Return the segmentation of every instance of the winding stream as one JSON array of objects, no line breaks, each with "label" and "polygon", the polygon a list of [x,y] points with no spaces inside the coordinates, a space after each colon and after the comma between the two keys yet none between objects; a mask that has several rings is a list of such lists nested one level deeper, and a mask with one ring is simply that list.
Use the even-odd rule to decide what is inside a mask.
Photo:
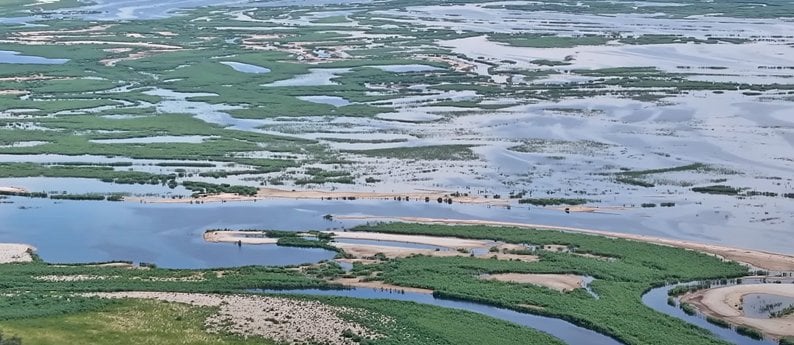
[{"label": "winding stream", "polygon": [[303,289],[289,290],[251,290],[260,293],[347,297],[365,299],[385,299],[399,301],[407,301],[454,309],[470,311],[538,330],[552,335],[570,345],[620,345],[619,341],[591,330],[577,326],[566,321],[559,319],[524,313],[502,308],[472,302],[437,298],[431,294],[411,292],[401,292],[377,289],[359,288],[360,289],[340,290]]},{"label": "winding stream", "polygon": [[[732,344],[741,345],[776,345],[777,343],[768,339],[760,340],[753,339],[736,333],[733,329],[723,328],[715,325],[706,321],[704,317],[698,314],[694,315],[689,315],[685,313],[677,306],[671,306],[667,304],[668,292],[675,287],[695,284],[693,282],[670,285],[652,289],[642,296],[642,300],[644,304],[658,312],[674,317],[688,323],[707,330],[712,333],[716,337]],[[756,282],[760,282],[747,280],[745,283]]]}]

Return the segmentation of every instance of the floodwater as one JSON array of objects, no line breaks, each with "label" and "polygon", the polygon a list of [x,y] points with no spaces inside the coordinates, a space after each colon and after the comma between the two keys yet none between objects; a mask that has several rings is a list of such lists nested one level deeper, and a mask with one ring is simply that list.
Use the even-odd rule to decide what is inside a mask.
[{"label": "floodwater", "polygon": [[22,55],[21,53],[13,51],[0,50],[0,64],[63,64],[69,61],[68,59],[54,59],[36,56]]},{"label": "floodwater", "polygon": [[225,61],[220,63],[228,66],[232,68],[237,71],[246,73],[259,74],[264,74],[272,71],[268,68],[251,64],[236,62]]},{"label": "floodwater", "polygon": [[572,345],[618,345],[622,343],[609,337],[559,319],[524,313],[502,308],[471,302],[444,299],[435,297],[431,294],[359,288],[350,290],[332,290],[310,289],[286,290],[255,290],[259,292],[270,294],[286,294],[324,296],[336,296],[366,299],[382,299],[413,302],[454,309],[464,310],[488,316],[538,330],[554,336],[566,343]]},{"label": "floodwater", "polygon": [[332,79],[343,73],[350,71],[350,68],[315,68],[308,71],[311,73],[305,74],[297,75],[289,79],[281,80],[262,85],[263,86],[275,87],[290,86],[319,86],[338,85]]},{"label": "floodwater", "polygon": [[301,96],[297,98],[302,100],[315,103],[332,105],[338,107],[349,105],[351,102],[344,98],[336,96],[327,96],[320,95],[316,96]]},{"label": "floodwater", "polygon": [[[778,343],[768,340],[757,340],[738,334],[734,330],[720,327],[706,321],[704,317],[700,315],[689,315],[685,313],[677,306],[671,306],[667,304],[668,292],[677,286],[691,283],[685,283],[655,288],[651,290],[641,297],[644,304],[658,312],[677,318],[688,323],[707,330],[717,337],[729,343],[737,345],[774,345]],[[745,283],[752,283],[752,280],[746,279]]]},{"label": "floodwater", "polygon": [[742,311],[745,315],[752,318],[770,318],[772,313],[780,312],[787,308],[794,307],[794,298],[790,297],[768,294],[748,294],[743,297]]}]

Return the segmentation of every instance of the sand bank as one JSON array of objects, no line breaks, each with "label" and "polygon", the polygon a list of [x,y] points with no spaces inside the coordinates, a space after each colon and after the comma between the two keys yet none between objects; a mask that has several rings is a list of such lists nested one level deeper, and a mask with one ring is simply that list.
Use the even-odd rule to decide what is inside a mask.
[{"label": "sand bank", "polygon": [[758,268],[773,271],[794,271],[794,256],[790,255],[756,250],[751,250],[679,240],[643,235],[612,232],[581,228],[509,222],[478,220],[444,219],[415,217],[389,217],[367,216],[336,216],[335,219],[358,220],[390,220],[413,223],[457,225],[475,225],[498,226],[555,230],[598,235],[615,238],[619,238],[683,248],[714,255],[730,260],[751,265]]},{"label": "sand bank", "polygon": [[[345,320],[338,315],[372,314],[365,310],[327,305],[316,301],[308,301],[277,297],[242,295],[228,295],[154,292],[117,292],[115,293],[90,293],[83,296],[107,298],[125,298],[148,299],[202,306],[219,308],[217,313],[209,317],[205,322],[209,332],[218,333],[231,333],[245,337],[258,336],[275,340],[280,343],[302,344],[307,343],[319,343],[337,345],[355,345],[352,340],[342,335],[345,330],[350,330],[359,335],[366,337],[377,338],[382,336],[360,325]],[[373,315],[387,322],[394,322],[383,315]]]},{"label": "sand bank", "polygon": [[0,192],[3,193],[28,193],[28,191],[26,189],[17,187],[6,187],[0,186]]},{"label": "sand bank", "polygon": [[463,239],[450,237],[441,237],[414,235],[404,235],[369,232],[350,232],[328,231],[324,233],[334,234],[334,239],[353,239],[364,240],[387,241],[421,244],[431,245],[449,248],[464,248],[468,249],[475,248],[487,248],[493,243],[492,241]]},{"label": "sand bank", "polygon": [[571,291],[575,289],[584,287],[584,279],[582,276],[566,274],[531,274],[509,273],[503,274],[481,275],[480,279],[515,283],[528,284],[540,286],[563,292]]},{"label": "sand bank", "polygon": [[0,264],[12,263],[17,262],[31,262],[33,259],[31,252],[36,250],[31,246],[23,244],[18,244],[0,243]]},{"label": "sand bank", "polygon": [[376,281],[360,281],[359,278],[341,278],[339,279],[331,280],[330,283],[334,283],[342,285],[348,287],[354,287],[367,288],[389,290],[395,290],[408,292],[428,294],[432,294],[433,290],[417,288],[406,287],[388,284],[382,282]]},{"label": "sand bank", "polygon": [[794,336],[794,315],[781,318],[765,319],[746,317],[742,310],[742,300],[745,295],[752,294],[769,294],[794,298],[794,284],[746,284],[702,290],[682,296],[682,301],[695,305],[702,313],[725,320],[735,325],[746,325],[760,330],[766,334],[776,337]]},{"label": "sand bank", "polygon": [[[278,240],[277,238],[273,238],[263,237],[267,232],[251,231],[209,231],[204,233],[203,237],[205,241],[215,243],[235,243],[239,242],[245,244],[276,244]],[[248,236],[258,236],[256,237],[246,237]]]},{"label": "sand bank", "polygon": [[427,198],[430,203],[437,203],[439,198],[444,200],[451,199],[453,203],[476,204],[499,206],[506,206],[511,204],[510,199],[492,199],[476,196],[453,196],[454,193],[445,191],[427,191],[397,192],[328,191],[316,190],[286,190],[271,188],[262,188],[253,196],[245,196],[229,193],[223,193],[203,196],[196,198],[173,199],[167,198],[124,198],[128,201],[150,203],[177,203],[251,201],[275,199],[302,200],[356,200],[360,199],[375,200],[403,200],[413,202],[424,202]]}]

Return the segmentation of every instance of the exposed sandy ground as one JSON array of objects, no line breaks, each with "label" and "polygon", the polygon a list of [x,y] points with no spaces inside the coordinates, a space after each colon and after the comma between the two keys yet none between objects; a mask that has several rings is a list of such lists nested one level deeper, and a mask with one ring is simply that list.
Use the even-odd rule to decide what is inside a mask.
[{"label": "exposed sandy ground", "polygon": [[109,276],[87,275],[48,275],[44,276],[36,276],[32,278],[39,281],[56,282],[71,282],[90,281],[111,279],[118,278],[118,276]]},{"label": "exposed sandy ground", "polygon": [[31,76],[24,76],[4,77],[0,78],[0,81],[12,81],[16,82],[25,81],[46,80],[54,79],[56,78],[47,76],[39,75],[33,75]]},{"label": "exposed sandy ground", "polygon": [[455,71],[467,73],[475,70],[477,66],[463,59],[455,57],[440,55],[429,55],[417,54],[413,56],[418,59],[423,60],[434,62],[440,62],[445,63],[451,66]]},{"label": "exposed sandy ground", "polygon": [[100,63],[106,66],[113,67],[118,63],[124,61],[132,61],[140,59],[151,56],[157,53],[167,52],[171,52],[176,50],[151,50],[149,51],[144,51],[140,52],[132,53],[125,57],[112,58],[100,60]]},{"label": "exposed sandy ground", "polygon": [[[488,250],[494,245],[501,250],[503,248],[525,248],[521,246],[508,244],[497,244],[491,241],[472,240],[449,237],[441,237],[387,234],[383,233],[348,232],[325,232],[336,234],[335,238],[340,240],[351,239],[393,241],[432,245],[448,248],[448,250],[420,249],[387,245],[371,245],[331,242],[332,245],[359,259],[372,257],[379,253],[389,258],[402,258],[414,255],[421,255],[442,257],[457,256],[470,256],[470,250],[475,249]],[[244,237],[248,235],[255,235],[264,236],[267,231],[231,231],[220,230],[216,231],[205,232],[203,236],[205,241],[215,243],[235,243],[239,241],[244,244],[277,244],[277,238],[257,237]],[[507,254],[499,252],[487,252],[475,257],[484,258],[495,258],[499,260],[515,260],[527,262],[537,262],[539,257],[532,255]],[[455,249],[464,249],[463,253]]]},{"label": "exposed sandy ground", "polygon": [[368,258],[380,253],[389,258],[402,258],[414,255],[421,255],[442,257],[457,256],[468,256],[469,254],[451,250],[436,251],[431,249],[421,249],[390,246],[364,245],[359,244],[337,243],[331,243],[336,247],[342,249],[346,253],[359,258]]},{"label": "exposed sandy ground", "polygon": [[[421,255],[439,257],[466,256],[472,256],[467,252],[460,252],[456,250],[442,250],[438,251],[430,249],[421,249],[390,246],[364,245],[358,244],[336,243],[331,243],[336,247],[342,249],[346,253],[358,258],[369,258],[374,256],[379,253],[388,258],[402,258],[414,255]],[[485,253],[474,257],[486,259],[495,258],[499,260],[515,260],[527,262],[535,262],[539,260],[538,256],[528,255],[522,255],[495,253]]]},{"label": "exposed sandy ground", "polygon": [[483,275],[479,279],[536,285],[548,288],[562,292],[565,292],[584,287],[584,282],[583,277],[575,275],[565,274],[532,274],[510,273],[501,274]]},{"label": "exposed sandy ground", "polygon": [[25,95],[30,93],[29,91],[23,90],[18,90],[9,89],[5,90],[0,90],[0,95]]},{"label": "exposed sandy ground", "polygon": [[356,192],[309,190],[286,190],[270,188],[261,188],[255,196],[244,196],[228,193],[223,193],[204,196],[197,198],[172,199],[168,198],[124,198],[128,201],[150,203],[176,203],[209,202],[251,201],[272,199],[311,200],[344,200],[352,198],[359,199],[392,200],[399,198],[413,202],[424,202],[425,198],[429,198],[431,203],[437,203],[438,198],[446,199],[451,198],[454,203],[477,204],[503,206],[511,204],[509,199],[488,199],[476,196],[467,196],[453,197],[450,192],[438,191],[416,191],[403,193],[391,192]]},{"label": "exposed sandy ground", "polygon": [[356,287],[377,289],[390,290],[395,290],[409,292],[428,294],[432,294],[434,290],[398,286],[376,281],[359,281],[359,278],[341,278],[339,279],[331,280],[330,283],[334,283],[342,285],[349,287]]},{"label": "exposed sandy ground", "polygon": [[0,186],[0,192],[7,193],[27,193],[28,191],[26,189],[18,187],[4,187]]},{"label": "exposed sandy ground", "polygon": [[790,297],[794,298],[794,284],[748,284],[702,290],[684,296],[681,301],[693,304],[704,314],[723,319],[735,325],[744,325],[759,329],[766,334],[776,337],[789,336],[794,336],[794,316],[770,319],[762,319],[746,317],[741,309],[743,296],[750,294],[769,294]]},{"label": "exposed sandy ground", "polygon": [[[230,333],[242,336],[259,336],[282,342],[294,344],[317,343],[336,345],[350,345],[357,344],[348,338],[342,336],[343,332],[348,329],[359,335],[377,338],[381,336],[360,325],[342,319],[339,314],[360,314],[369,312],[359,309],[331,306],[315,301],[305,301],[278,297],[179,293],[151,292],[119,292],[115,293],[90,293],[83,296],[107,298],[127,298],[150,299],[209,307],[218,307],[219,311],[204,322],[209,332]],[[391,319],[378,315],[384,324],[393,323]]]},{"label": "exposed sandy ground", "polygon": [[29,252],[36,249],[26,244],[20,244],[0,243],[0,264],[19,262],[32,262],[32,257]]},{"label": "exposed sandy ground", "polygon": [[36,36],[57,35],[83,33],[103,32],[114,25],[96,25],[84,29],[66,30],[39,31],[20,31],[15,33],[15,35],[22,36]]},{"label": "exposed sandy ground", "polygon": [[758,268],[773,271],[794,271],[794,256],[785,254],[767,252],[763,251],[743,249],[678,240],[636,234],[620,233],[572,227],[553,226],[536,224],[479,220],[442,219],[434,218],[408,217],[347,216],[336,216],[335,219],[382,220],[394,220],[413,223],[458,225],[483,225],[556,230],[590,234],[645,242],[688,249],[715,255],[730,260],[751,265]]},{"label": "exposed sandy ground", "polygon": [[464,239],[449,237],[441,237],[414,235],[404,235],[369,232],[350,232],[328,231],[325,233],[333,233],[335,239],[354,239],[365,240],[388,241],[422,244],[451,248],[487,248],[494,242],[490,241]]},{"label": "exposed sandy ground", "polygon": [[276,244],[278,240],[277,238],[258,237],[247,237],[245,236],[255,234],[264,236],[265,232],[230,231],[212,231],[204,233],[203,237],[205,241],[215,243],[225,242],[226,243],[236,243],[239,241],[245,244]]}]

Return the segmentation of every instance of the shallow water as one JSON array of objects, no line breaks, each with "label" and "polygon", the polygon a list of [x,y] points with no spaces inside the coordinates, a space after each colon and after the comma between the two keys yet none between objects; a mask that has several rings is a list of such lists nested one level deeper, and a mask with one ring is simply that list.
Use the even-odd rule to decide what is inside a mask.
[{"label": "shallow water", "polygon": [[351,102],[344,98],[335,96],[325,96],[320,95],[316,96],[301,96],[297,98],[302,100],[315,103],[332,105],[338,107],[349,105]]},{"label": "shallow water", "polygon": [[262,74],[271,72],[270,68],[266,68],[261,66],[237,62],[223,61],[225,62],[219,62],[232,68],[237,71],[247,73],[258,74]]},{"label": "shallow water", "polygon": [[305,74],[297,75],[289,79],[281,80],[262,85],[263,86],[275,87],[292,86],[321,86],[336,85],[338,84],[331,80],[341,74],[348,72],[351,69],[345,68],[316,68],[308,70],[311,73]]},{"label": "shallow water", "polygon": [[436,298],[431,294],[360,288],[351,290],[331,290],[309,289],[287,290],[255,290],[259,292],[273,294],[288,294],[326,296],[336,296],[366,299],[384,299],[400,301],[407,301],[469,311],[528,327],[553,335],[567,344],[574,345],[617,345],[621,343],[611,338],[601,334],[575,325],[563,320],[518,312],[511,310],[477,303]]},{"label": "shallow water", "polygon": [[770,318],[771,313],[778,312],[789,307],[794,306],[794,298],[769,294],[759,294],[755,293],[746,295],[743,298],[742,310],[746,316],[753,318]]},{"label": "shallow water", "polygon": [[69,61],[68,59],[52,59],[43,57],[35,56],[23,55],[19,52],[11,51],[0,50],[0,64],[8,63],[9,64],[63,64]]},{"label": "shallow water", "polygon": [[706,321],[704,317],[700,315],[688,315],[681,309],[677,306],[671,306],[667,304],[668,291],[677,286],[686,284],[676,284],[652,289],[642,296],[642,300],[645,305],[661,313],[677,318],[686,322],[707,330],[719,338],[732,344],[739,345],[774,345],[778,343],[768,340],[757,340],[743,336],[730,329],[719,327]]},{"label": "shallow water", "polygon": [[16,203],[0,205],[0,219],[4,220],[0,234],[0,242],[19,242],[32,244],[45,261],[55,263],[101,262],[115,260],[156,263],[159,267],[176,268],[199,268],[256,265],[287,265],[316,262],[333,258],[336,253],[327,250],[284,247],[272,245],[238,247],[232,244],[216,244],[204,242],[202,235],[205,230],[215,228],[275,228],[293,230],[308,228],[322,228],[324,221],[320,215],[306,217],[306,212],[286,207],[261,208],[253,212],[251,207],[227,207],[223,205],[143,205],[125,202],[120,203],[68,201],[58,202],[46,199],[30,199],[12,198]]}]

